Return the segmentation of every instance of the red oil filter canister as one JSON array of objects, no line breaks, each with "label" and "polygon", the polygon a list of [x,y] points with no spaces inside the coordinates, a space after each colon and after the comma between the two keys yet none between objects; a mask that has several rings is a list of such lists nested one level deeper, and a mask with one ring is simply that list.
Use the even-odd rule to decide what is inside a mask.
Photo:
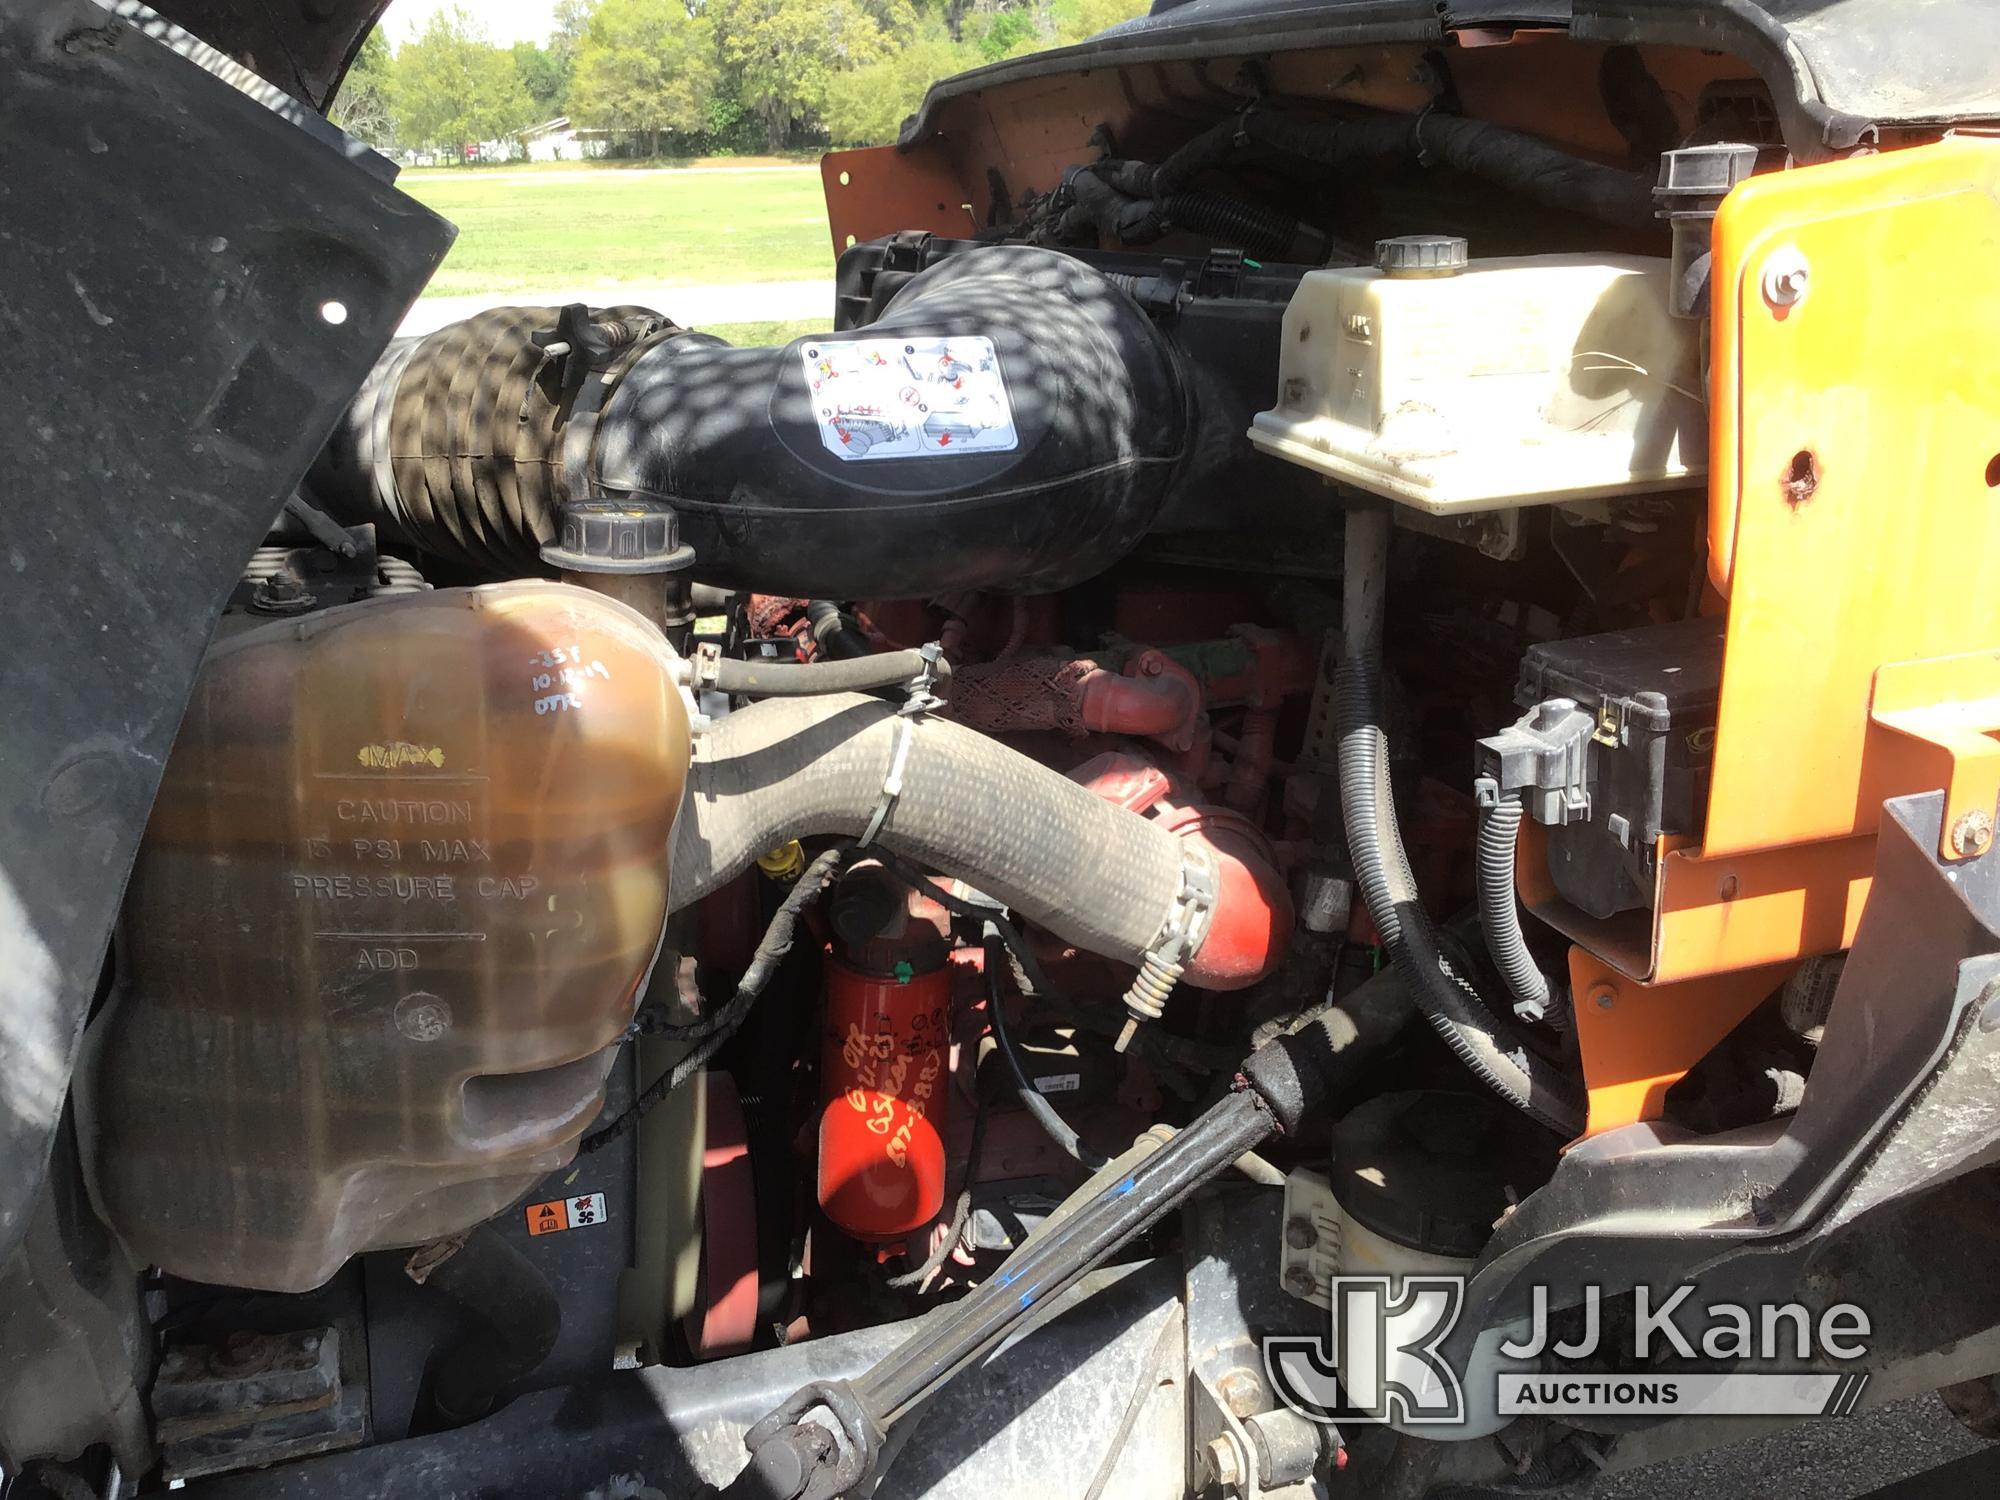
[{"label": "red oil filter canister", "polygon": [[860,1240],[891,1241],[917,1231],[937,1218],[944,1201],[946,1170],[943,1136],[948,1086],[950,973],[946,966],[874,977],[829,955],[826,970],[826,1015],[822,1054],[822,1112],[819,1137],[818,1196],[822,1209],[837,1226]]}]

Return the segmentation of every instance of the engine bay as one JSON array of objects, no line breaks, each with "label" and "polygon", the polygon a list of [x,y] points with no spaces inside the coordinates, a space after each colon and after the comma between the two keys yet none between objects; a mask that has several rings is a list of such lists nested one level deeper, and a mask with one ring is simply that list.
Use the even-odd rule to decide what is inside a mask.
[{"label": "engine bay", "polygon": [[[850,251],[857,322],[773,351],[732,349],[645,310],[505,310],[394,348],[351,411],[301,501],[354,555],[274,534],[228,613],[184,725],[127,904],[129,993],[101,1016],[89,1105],[92,1190],[133,1260],[158,1267],[184,1359],[211,1369],[242,1333],[236,1287],[294,1298],[360,1280],[375,1442],[457,1424],[617,1361],[678,1365],[898,1324],[992,1281],[1061,1205],[1150,1131],[1208,1109],[1261,1042],[1356,1032],[1337,1070],[1352,1089],[1274,1159],[1248,1157],[1247,1179],[1288,1204],[1319,1196],[1331,1246],[1367,1242],[1377,1262],[1470,1267],[1498,1209],[1533,1192],[1583,1125],[1568,985],[1530,947],[1481,933],[1481,881],[1510,914],[1522,810],[1550,827],[1551,877],[1609,918],[1649,902],[1653,843],[1698,825],[1700,768],[1655,753],[1712,718],[1720,634],[1700,617],[1692,341],[1675,335],[1664,259],[1468,257],[1449,237],[1384,242],[1383,265],[1333,271],[917,239]],[[1447,298],[1531,286],[1507,314],[1529,355],[1498,353],[1557,431],[1607,451],[1578,465],[1587,502],[1495,509],[1490,494],[1405,511],[1328,487],[1311,321],[1356,330],[1387,359]],[[1391,1117],[1383,1150],[1449,1140],[1492,1148],[1473,1200],[1397,1239],[1408,1204],[1346,1208],[1310,1144]],[[1421,910],[1390,899],[1465,1009],[1424,1023],[1361,883],[1403,861]],[[1674,367],[1651,384],[1556,359],[1586,320],[1641,321]],[[1447,412],[1445,352],[1420,349],[1358,410]],[[212,1428],[164,1452],[181,1477],[270,1452]],[[260,938],[231,966],[185,910],[229,911]],[[1452,1145],[1405,1160],[1392,1182],[1469,1169]],[[1705,1101],[1712,1123],[1740,1123],[1770,1102],[1749,1090]],[[1317,307],[1321,285],[1381,294],[1365,311]],[[1393,258],[1442,246],[1459,264],[1400,276]],[[1342,736],[1373,731],[1379,751],[1355,784]],[[1343,1253],[1291,1282],[1305,1315]],[[1507,460],[1446,437],[1440,451],[1490,474]],[[373,1373],[379,1359],[405,1370],[399,1407]]]},{"label": "engine bay", "polygon": [[[1670,1284],[1829,1213],[1971,1013],[1992,873],[1961,782],[1866,748],[1819,827],[1727,837],[1790,795],[1741,727],[1768,557],[1734,510],[1754,360],[1741,309],[1800,324],[1840,296],[1779,226],[1746,273],[1725,215],[1800,202],[1814,175],[1991,147],[1884,130],[1864,158],[1805,147],[1754,67],[1719,50],[1500,27],[1457,31],[1453,46],[1325,41],[940,86],[896,147],[826,159],[839,295],[826,329],[777,347],[737,348],[646,306],[504,307],[386,347],[231,589],[163,769],[89,1021],[64,1130],[62,1237],[111,1270],[146,1404],[91,1433],[129,1480],[220,1500],[261,1494],[964,1495],[997,1485],[1075,1496],[1397,1494],[1492,1483],[1556,1490],[1645,1450],[1637,1425],[1517,1417],[1476,1396],[1538,1255]],[[1264,1341],[1322,1333],[1340,1280],[1458,1277],[1468,1409],[1448,1432],[1313,1404]],[[1778,437],[1797,456],[1753,475],[1785,525],[1822,513],[1843,479],[1830,440]],[[1873,746],[1913,679],[1863,676],[1847,719],[1793,705],[1798,734]],[[1927,941],[1940,998],[1892,1047],[1870,1022]],[[1865,667],[1985,647],[1957,616],[1869,655]],[[1891,906],[1891,846],[1925,899]]]}]

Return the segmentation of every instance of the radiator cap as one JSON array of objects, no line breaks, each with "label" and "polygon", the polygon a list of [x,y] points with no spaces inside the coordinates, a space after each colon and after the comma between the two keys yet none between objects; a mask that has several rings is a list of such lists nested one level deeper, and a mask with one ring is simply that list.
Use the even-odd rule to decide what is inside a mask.
[{"label": "radiator cap", "polygon": [[682,570],[694,562],[694,549],[680,541],[677,516],[669,509],[619,500],[589,499],[574,502],[563,509],[560,540],[541,548],[542,560],[560,569],[580,573],[656,573]]},{"label": "radiator cap", "polygon": [[1469,259],[1468,241],[1463,237],[1439,234],[1414,234],[1381,239],[1376,242],[1375,261],[1378,268],[1392,277],[1427,277],[1455,275],[1467,267]]}]

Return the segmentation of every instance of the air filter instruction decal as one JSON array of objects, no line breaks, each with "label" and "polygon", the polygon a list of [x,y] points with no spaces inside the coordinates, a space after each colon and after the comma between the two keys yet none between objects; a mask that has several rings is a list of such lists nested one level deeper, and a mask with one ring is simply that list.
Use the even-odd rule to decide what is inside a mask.
[{"label": "air filter instruction decal", "polygon": [[912,339],[872,338],[803,342],[801,355],[822,441],[829,451],[847,461],[1014,451],[1020,442],[992,340],[984,337],[933,337]]}]

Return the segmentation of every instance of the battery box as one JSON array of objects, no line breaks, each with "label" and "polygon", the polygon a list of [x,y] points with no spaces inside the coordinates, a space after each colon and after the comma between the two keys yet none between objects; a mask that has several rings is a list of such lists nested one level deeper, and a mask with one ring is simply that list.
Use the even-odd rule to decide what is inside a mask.
[{"label": "battery box", "polygon": [[1724,623],[1713,619],[1693,620],[1540,644],[1525,653],[1515,700],[1530,712],[1512,728],[1479,743],[1478,772],[1502,793],[1520,793],[1530,816],[1549,826],[1548,853],[1552,881],[1565,900],[1593,918],[1652,905],[1658,840],[1662,834],[1698,834],[1705,816],[1715,739],[1723,659]]}]

